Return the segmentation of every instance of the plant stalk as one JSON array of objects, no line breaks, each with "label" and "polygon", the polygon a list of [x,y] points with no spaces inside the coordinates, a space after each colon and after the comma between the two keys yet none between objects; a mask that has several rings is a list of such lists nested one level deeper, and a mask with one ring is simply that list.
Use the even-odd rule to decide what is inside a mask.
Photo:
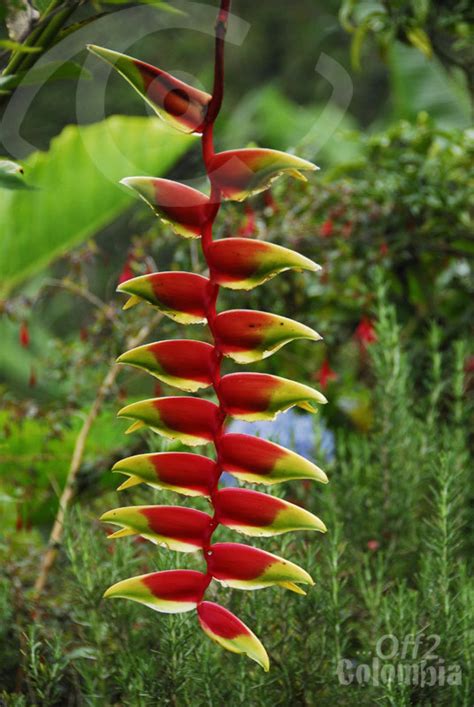
[{"label": "plant stalk", "polygon": [[[207,112],[205,125],[202,137],[202,151],[207,175],[211,185],[211,206],[210,215],[202,230],[201,245],[204,258],[209,265],[208,250],[213,240],[213,227],[222,203],[222,197],[220,189],[214,184],[211,169],[211,161],[215,153],[213,137],[213,128],[221,108],[224,92],[224,46],[227,29],[227,23],[231,0],[221,0],[215,30],[216,41],[215,48],[215,61],[213,93]],[[225,431],[225,424],[227,413],[219,392],[221,376],[221,364],[223,356],[218,344],[215,330],[216,308],[220,287],[215,281],[212,267],[209,267],[209,279],[206,309],[206,316],[208,324],[214,343],[214,362],[212,376],[212,384],[219,403],[219,425],[214,437],[214,444],[216,452],[216,471],[210,496],[214,508],[218,489],[219,480],[223,472],[223,467],[221,462],[220,441]],[[214,509],[214,514],[205,540],[203,544],[203,556],[207,566],[213,534],[219,523],[218,512]],[[202,594],[213,579],[208,568],[207,575],[207,585]]]},{"label": "plant stalk", "polygon": [[[99,388],[95,399],[83,424],[76,440],[65,486],[61,495],[58,509],[50,536],[47,549],[42,559],[40,570],[34,586],[34,603],[38,602],[45,589],[49,574],[56,560],[63,536],[65,518],[70,506],[76,495],[76,483],[83,459],[87,440],[93,425],[101,410],[104,401],[112,388],[121,369],[120,364],[114,364],[108,371]],[[159,313],[133,337],[127,342],[127,348],[134,348],[143,342],[163,316]]]}]

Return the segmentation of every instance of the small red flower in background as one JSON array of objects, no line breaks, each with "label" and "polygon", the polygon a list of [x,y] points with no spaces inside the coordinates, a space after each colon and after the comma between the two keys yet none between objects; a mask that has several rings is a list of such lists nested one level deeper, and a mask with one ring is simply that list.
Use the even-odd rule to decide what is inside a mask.
[{"label": "small red flower in background", "polygon": [[121,284],[135,277],[135,274],[132,269],[131,265],[133,261],[133,255],[128,255],[121,272],[118,280],[118,284]]},{"label": "small red flower in background", "polygon": [[369,318],[364,316],[361,320],[356,329],[354,335],[357,340],[362,348],[364,348],[369,345],[377,341],[377,337],[374,326],[373,322]]},{"label": "small red flower in background", "polygon": [[367,547],[370,551],[374,552],[378,550],[380,547],[380,542],[374,539],[372,539],[367,542]]},{"label": "small red flower in background", "polygon": [[30,341],[29,329],[27,323],[23,321],[20,328],[19,337],[20,343],[23,348],[28,348]]},{"label": "small red flower in background", "polygon": [[329,383],[338,379],[338,375],[330,366],[328,359],[326,358],[323,362],[318,372],[316,372],[315,377],[319,382],[322,388],[326,388]]},{"label": "small red flower in background", "polygon": [[389,248],[387,243],[384,241],[380,244],[379,249],[380,254],[384,257],[387,256],[389,252]]},{"label": "small red flower in background", "polygon": [[89,337],[88,331],[86,327],[82,327],[80,330],[80,340],[84,342],[87,342]]},{"label": "small red flower in background", "polygon": [[333,235],[334,231],[334,224],[332,220],[331,219],[327,219],[321,226],[320,231],[320,236],[323,237],[330,237]]},{"label": "small red flower in background", "polygon": [[245,217],[241,225],[238,230],[238,235],[241,237],[250,237],[256,233],[256,225],[255,212],[251,205],[247,203],[245,206]]}]

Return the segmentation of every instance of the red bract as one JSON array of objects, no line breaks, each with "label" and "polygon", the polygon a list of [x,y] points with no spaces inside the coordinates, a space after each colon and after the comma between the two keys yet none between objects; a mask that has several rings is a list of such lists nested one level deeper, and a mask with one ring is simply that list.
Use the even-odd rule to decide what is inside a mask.
[{"label": "red bract", "polygon": [[145,301],[154,306],[167,316],[182,324],[201,323],[206,322],[206,308],[208,279],[197,274],[173,271],[169,272],[153,273],[134,278],[118,286],[118,291],[130,295],[130,298],[124,306],[124,309],[128,309],[141,301]]},{"label": "red bract", "polygon": [[164,223],[170,225],[177,234],[187,238],[198,238],[204,225],[209,217],[210,209],[210,201],[206,195],[188,186],[164,179],[144,177],[130,177],[122,180],[122,184],[135,191],[146,203],[150,205]]},{"label": "red bract", "polygon": [[93,45],[89,45],[88,49],[106,62],[112,65],[134,88],[157,113],[162,118],[168,121],[184,132],[202,132],[204,125],[204,120],[211,97],[206,93],[186,84],[154,66],[117,52]]},{"label": "red bract", "polygon": [[313,171],[318,169],[314,164],[293,155],[275,150],[257,148],[247,149],[231,150],[213,155],[208,164],[210,180],[219,188],[222,198],[237,201],[242,201],[250,196],[257,194],[267,189],[280,176],[286,174],[302,181],[307,181],[302,171]]},{"label": "red bract", "polygon": [[247,626],[228,610],[212,602],[204,601],[197,606],[198,619],[202,629],[211,639],[229,651],[237,653],[243,653],[263,667],[268,672],[269,662],[265,649],[259,640]]},{"label": "red bract", "polygon": [[227,288],[251,290],[282,272],[290,269],[297,270],[307,270],[315,272],[321,269],[319,265],[302,255],[284,247],[263,241],[238,238],[228,238],[214,241],[209,245],[206,258],[212,272],[213,280],[218,284]]},{"label": "red bract", "polygon": [[283,499],[249,489],[218,488],[223,471],[242,481],[267,485],[298,479],[328,482],[325,473],[311,461],[276,444],[248,435],[226,433],[228,417],[253,421],[271,419],[294,405],[315,413],[315,405],[327,402],[323,394],[301,383],[273,375],[251,372],[222,374],[221,366],[224,356],[241,365],[262,360],[296,339],[320,340],[320,334],[304,325],[273,313],[242,309],[217,312],[219,287],[249,291],[288,269],[318,271],[320,267],[300,254],[277,245],[247,238],[255,233],[254,211],[248,206],[240,238],[213,239],[213,224],[224,200],[241,201],[268,188],[281,174],[305,179],[301,172],[318,169],[310,162],[279,151],[256,148],[214,153],[213,130],[223,99],[223,54],[230,0],[221,0],[216,32],[216,66],[212,98],[135,59],[93,46],[92,51],[113,65],[156,110],[186,130],[202,133],[203,160],[210,185],[210,196],[173,181],[135,176],[121,181],[144,199],[165,223],[187,238],[200,238],[203,256],[209,271],[208,277],[188,272],[150,273],[121,282],[117,290],[130,296],[125,309],[144,301],[180,324],[204,323],[208,326],[210,343],[181,339],[149,343],[122,354],[118,361],[144,370],[162,382],[191,393],[210,387],[216,402],[199,397],[181,396],[158,397],[131,403],[118,413],[134,422],[127,432],[145,428],[188,446],[213,444],[213,458],[181,452],[139,454],[117,462],[112,470],[128,477],[118,489],[128,489],[140,483],[190,496],[204,496],[210,501],[209,513],[187,507],[157,505],[121,507],[104,513],[101,520],[120,526],[111,537],[135,535],[175,551],[201,553],[207,571],[175,570],[138,576],[119,582],[108,589],[104,596],[130,599],[164,613],[196,610],[202,631],[227,650],[247,655],[268,671],[270,661],[262,643],[243,622],[223,607],[206,600],[207,587],[214,581],[230,587],[255,590],[275,585],[303,595],[301,584],[312,586],[313,580],[303,568],[274,554],[237,542],[214,543],[214,531],[221,524],[233,532],[251,536],[273,536],[295,530],[325,532],[325,525],[317,516]]},{"label": "red bract", "polygon": [[192,340],[170,340],[149,344],[135,348],[121,355],[117,360],[120,364],[128,364],[146,371],[160,380],[185,391],[194,392],[200,388],[206,388],[212,384],[212,375],[215,358],[214,347],[206,343]]},{"label": "red bract", "polygon": [[201,455],[179,452],[164,452],[153,454],[140,454],[121,460],[114,465],[112,471],[129,476],[119,487],[119,491],[141,483],[145,483],[154,488],[171,490],[188,496],[210,496],[214,479],[217,475],[217,466],[215,462]]}]

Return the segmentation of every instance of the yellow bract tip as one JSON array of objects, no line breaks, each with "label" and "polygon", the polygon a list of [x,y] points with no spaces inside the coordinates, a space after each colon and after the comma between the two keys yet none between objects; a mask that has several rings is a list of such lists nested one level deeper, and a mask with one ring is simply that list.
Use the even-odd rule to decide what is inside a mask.
[{"label": "yellow bract tip", "polygon": [[127,310],[135,306],[141,302],[141,298],[135,295],[132,295],[125,303],[122,308],[122,310]]},{"label": "yellow bract tip", "polygon": [[280,582],[279,585],[280,586],[284,588],[294,592],[298,594],[306,596],[306,592],[298,585],[293,582],[289,581],[284,581],[286,582]]},{"label": "yellow bract tip", "polygon": [[146,426],[144,422],[140,420],[136,420],[125,432],[126,435],[130,434]]},{"label": "yellow bract tip", "polygon": [[133,476],[133,475],[128,478],[121,484],[117,487],[117,491],[119,491],[127,489],[135,486],[141,483],[142,483],[142,479],[136,476]]}]

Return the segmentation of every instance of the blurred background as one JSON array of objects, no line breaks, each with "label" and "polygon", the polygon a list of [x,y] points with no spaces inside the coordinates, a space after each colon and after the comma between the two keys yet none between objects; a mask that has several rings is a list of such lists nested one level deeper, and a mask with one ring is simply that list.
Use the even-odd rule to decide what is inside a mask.
[{"label": "blurred background", "polygon": [[[113,579],[176,565],[176,558],[124,538],[112,549],[96,517],[109,507],[168,498],[149,489],[116,494],[110,467],[120,458],[143,451],[178,448],[150,434],[126,436],[116,410],[132,400],[174,393],[150,377],[112,364],[137,335],[142,342],[175,337],[207,338],[206,330],[158,320],[145,305],[124,313],[115,287],[128,278],[157,270],[185,269],[205,272],[197,247],[178,238],[117,183],[125,176],[146,174],[187,181],[205,189],[199,139],[175,133],[156,118],[124,80],[84,50],[93,42],[143,59],[207,91],[212,87],[214,4],[175,2],[57,2],[8,0],[0,6],[0,608],[0,704],[120,704],[357,704],[363,689],[367,704],[470,704],[473,586],[468,578],[472,559],[473,486],[471,468],[474,303],[472,206],[473,164],[473,10],[467,0],[340,1],[235,1],[226,54],[226,96],[215,134],[218,150],[256,145],[294,152],[322,168],[306,185],[282,179],[268,192],[242,204],[225,204],[217,224],[217,236],[236,235],[272,241],[297,250],[322,265],[321,274],[285,273],[249,293],[222,292],[219,306],[270,310],[312,325],[325,339],[316,345],[297,341],[253,368],[299,380],[321,389],[331,401],[314,419],[292,412],[252,431],[294,448],[327,470],[331,483],[323,489],[295,482],[275,491],[317,513],[329,528],[328,536],[266,543],[264,547],[302,563],[318,582],[306,599],[265,591],[246,596],[220,589],[221,597],[267,643],[275,667],[266,678],[243,659],[218,652],[188,617],[149,616],[145,608],[106,606],[99,598]],[[435,683],[395,681],[380,684],[340,683],[337,666],[346,658],[351,669],[371,660],[380,635],[404,635],[440,634]],[[41,568],[64,488],[69,492],[52,567]],[[459,670],[462,679],[440,684],[439,659]],[[422,666],[421,648],[409,664]],[[19,163],[23,174],[1,164]]]}]

